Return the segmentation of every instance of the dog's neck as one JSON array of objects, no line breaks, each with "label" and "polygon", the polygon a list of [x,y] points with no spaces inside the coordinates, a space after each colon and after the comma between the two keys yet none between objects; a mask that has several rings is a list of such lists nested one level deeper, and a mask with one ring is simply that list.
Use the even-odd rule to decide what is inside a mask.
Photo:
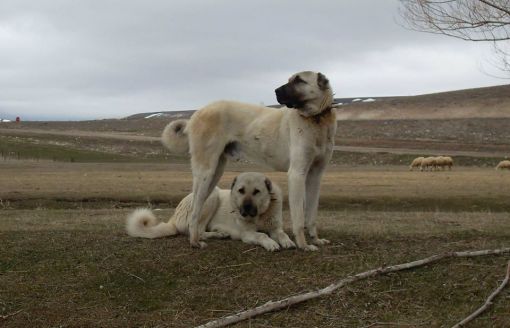
[{"label": "dog's neck", "polygon": [[320,111],[319,113],[315,115],[310,117],[314,122],[318,124],[325,119],[329,118],[333,114],[332,102],[333,102],[332,98],[333,98],[332,94],[328,92],[324,96],[319,106]]},{"label": "dog's neck", "polygon": [[333,94],[330,92],[326,92],[319,106],[320,112],[319,116],[322,113],[327,110],[331,110],[333,101]]},{"label": "dog's neck", "polygon": [[318,114],[314,116],[310,117],[316,124],[320,124],[321,122],[322,121],[327,118],[331,115],[333,114],[332,111],[333,109],[331,105],[330,106],[325,108]]}]

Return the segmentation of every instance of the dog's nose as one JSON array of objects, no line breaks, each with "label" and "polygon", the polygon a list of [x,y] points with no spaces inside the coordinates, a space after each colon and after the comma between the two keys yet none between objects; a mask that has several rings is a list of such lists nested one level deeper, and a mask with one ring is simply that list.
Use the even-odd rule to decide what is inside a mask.
[{"label": "dog's nose", "polygon": [[249,216],[254,217],[256,216],[258,212],[256,207],[251,204],[243,204],[243,205],[240,210],[240,214],[244,217]]}]

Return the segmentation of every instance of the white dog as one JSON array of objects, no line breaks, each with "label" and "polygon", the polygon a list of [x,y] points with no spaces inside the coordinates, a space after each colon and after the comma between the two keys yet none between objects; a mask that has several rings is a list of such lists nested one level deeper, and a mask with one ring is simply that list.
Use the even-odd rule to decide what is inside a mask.
[{"label": "white dog", "polygon": [[[331,157],[336,129],[336,116],[332,108],[333,94],[328,80],[323,74],[307,71],[293,75],[286,84],[275,90],[278,102],[291,108],[277,109],[229,101],[215,102],[194,113],[190,120],[180,120],[170,123],[163,132],[162,141],[171,151],[184,153],[190,151],[193,176],[193,195],[192,214],[190,224],[190,242],[193,247],[201,247],[198,224],[205,201],[216,185],[222,175],[227,157],[238,159],[242,156],[280,171],[288,171],[289,204],[296,244],[302,250],[317,250],[316,246],[330,242],[317,236],[316,221],[321,178],[325,168]],[[307,243],[304,232],[307,228],[313,246]]]},{"label": "white dog", "polygon": [[[270,251],[280,250],[280,246],[284,248],[291,248],[296,246],[282,229],[282,197],[280,188],[262,174],[249,172],[240,174],[234,181],[231,190],[214,189],[207,199],[203,207],[201,216],[198,223],[199,234],[201,239],[216,238],[225,238],[229,237],[236,240],[241,240],[246,243],[259,245]],[[134,237],[155,238],[180,234],[188,234],[188,228],[191,218],[191,208],[194,194],[189,194],[178,205],[174,214],[168,222],[159,222],[149,209],[139,209],[133,212],[127,219],[126,228],[128,234]],[[258,231],[266,231],[269,235]]]}]

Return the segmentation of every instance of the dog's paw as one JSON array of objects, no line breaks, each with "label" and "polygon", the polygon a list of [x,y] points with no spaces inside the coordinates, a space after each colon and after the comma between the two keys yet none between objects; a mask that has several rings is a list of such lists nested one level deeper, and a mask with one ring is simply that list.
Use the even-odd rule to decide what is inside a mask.
[{"label": "dog's paw", "polygon": [[284,239],[282,239],[280,240],[280,244],[284,249],[295,248],[296,246],[294,242],[289,238],[288,237]]},{"label": "dog's paw", "polygon": [[206,247],[208,245],[204,242],[202,241],[198,241],[196,242],[190,242],[191,247],[197,249],[201,249]]},{"label": "dog's paw", "polygon": [[328,244],[330,244],[330,241],[326,239],[316,238],[315,238],[311,240],[311,243],[315,245],[322,246]]},{"label": "dog's paw", "polygon": [[280,250],[280,246],[278,243],[271,239],[268,240],[263,242],[262,246],[268,251],[270,251],[272,252]]},{"label": "dog's paw", "polygon": [[226,232],[217,231],[215,232],[216,236],[215,238],[221,239],[225,239],[230,237],[230,234]]},{"label": "dog's paw", "polygon": [[316,246],[311,244],[308,244],[302,247],[299,248],[303,250],[306,251],[317,251],[320,249]]}]

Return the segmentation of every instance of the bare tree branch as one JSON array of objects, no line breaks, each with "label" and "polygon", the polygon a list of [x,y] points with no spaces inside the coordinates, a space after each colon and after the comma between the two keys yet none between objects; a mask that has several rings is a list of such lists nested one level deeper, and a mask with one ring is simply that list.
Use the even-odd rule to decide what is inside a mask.
[{"label": "bare tree branch", "polygon": [[458,328],[462,327],[466,324],[474,319],[483,312],[491,305],[493,300],[501,291],[507,284],[509,280],[510,276],[510,262],[509,260],[506,275],[503,281],[495,291],[489,296],[484,304],[478,309],[470,315],[452,327],[453,328]]},{"label": "bare tree branch", "polygon": [[383,267],[366,271],[353,276],[349,276],[324,288],[314,291],[288,297],[278,301],[270,301],[260,306],[218,319],[206,323],[196,328],[211,328],[222,327],[242,321],[268,312],[277,311],[308,300],[333,293],[336,290],[350,283],[361,280],[398,271],[405,270],[437,262],[442,259],[456,257],[472,257],[488,255],[492,255],[510,253],[510,248],[504,248],[500,249],[475,251],[449,252],[431,256],[427,258],[411,262],[391,266]]},{"label": "bare tree branch", "polygon": [[468,41],[481,42],[493,42],[496,55],[500,63],[497,68],[510,73],[508,54],[503,55],[497,48],[501,48],[500,44],[510,44],[510,0],[400,0],[399,12],[404,21],[404,26],[412,30],[435,34],[440,34]]}]

